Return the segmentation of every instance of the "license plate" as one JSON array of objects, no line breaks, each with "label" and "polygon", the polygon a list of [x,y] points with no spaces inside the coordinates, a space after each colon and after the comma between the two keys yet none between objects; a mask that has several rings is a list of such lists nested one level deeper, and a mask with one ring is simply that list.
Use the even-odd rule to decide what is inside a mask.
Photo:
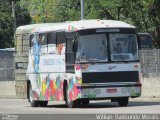
[{"label": "license plate", "polygon": [[109,93],[116,93],[117,91],[117,89],[115,88],[109,88],[111,89],[106,89],[106,92]]}]

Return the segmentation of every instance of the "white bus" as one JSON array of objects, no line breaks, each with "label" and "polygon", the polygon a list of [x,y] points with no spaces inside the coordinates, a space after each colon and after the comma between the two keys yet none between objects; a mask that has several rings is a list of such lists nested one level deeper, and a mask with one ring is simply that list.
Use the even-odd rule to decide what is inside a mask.
[{"label": "white bus", "polygon": [[27,69],[27,94],[29,101],[33,107],[40,106],[47,106],[48,101],[65,101],[68,107],[72,108],[77,106],[89,104],[89,100],[110,99],[115,102],[116,100],[120,106],[128,106],[129,97],[133,98],[141,96],[141,84],[140,63],[138,51],[137,38],[136,28],[133,26],[126,23],[120,21],[108,20],[82,20],[78,21],[73,21],[62,23],[43,24],[37,25],[32,25],[22,26],[16,29],[21,32],[22,36],[24,31],[27,32],[29,43],[28,68]]}]

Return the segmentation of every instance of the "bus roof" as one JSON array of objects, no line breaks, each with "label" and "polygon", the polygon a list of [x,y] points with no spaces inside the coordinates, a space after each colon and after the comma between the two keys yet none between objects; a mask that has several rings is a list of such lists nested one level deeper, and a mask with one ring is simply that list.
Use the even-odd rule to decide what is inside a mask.
[{"label": "bus roof", "polygon": [[85,20],[73,21],[69,21],[61,23],[49,23],[35,24],[27,25],[18,27],[16,31],[16,34],[30,33],[37,32],[52,31],[61,30],[72,31],[76,31],[86,29],[104,28],[135,28],[135,26],[133,26],[124,22],[120,21],[112,20],[106,20],[95,19],[91,20]]},{"label": "bus roof", "polygon": [[84,29],[88,29],[101,28],[135,28],[135,27],[131,25],[121,21],[111,20],[101,20],[97,19],[99,20],[82,20],[74,22],[71,22],[71,25],[75,26],[78,30]]}]

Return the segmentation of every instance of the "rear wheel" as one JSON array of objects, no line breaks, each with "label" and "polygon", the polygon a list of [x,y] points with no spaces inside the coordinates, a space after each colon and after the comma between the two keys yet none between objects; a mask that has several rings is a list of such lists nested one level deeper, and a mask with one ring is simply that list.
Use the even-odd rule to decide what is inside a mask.
[{"label": "rear wheel", "polygon": [[34,100],[33,95],[32,87],[30,83],[29,88],[29,100],[32,107],[38,107],[39,105],[38,101]]},{"label": "rear wheel", "polygon": [[123,106],[124,107],[128,105],[129,98],[127,97],[121,97],[123,98],[118,98],[118,102],[119,106]]},{"label": "rear wheel", "polygon": [[75,108],[77,106],[78,102],[77,100],[71,101],[69,97],[69,90],[68,85],[65,86],[65,90],[66,94],[65,92],[66,97],[65,95],[65,101],[66,105],[70,108]]},{"label": "rear wheel", "polygon": [[29,100],[32,107],[36,107],[41,106],[42,107],[46,107],[48,103],[48,101],[40,101],[34,100],[32,88],[31,83],[29,86]]}]

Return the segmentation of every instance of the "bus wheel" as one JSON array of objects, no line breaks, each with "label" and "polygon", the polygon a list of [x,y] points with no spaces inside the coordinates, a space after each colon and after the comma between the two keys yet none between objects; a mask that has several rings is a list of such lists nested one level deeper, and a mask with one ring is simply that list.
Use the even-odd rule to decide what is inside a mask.
[{"label": "bus wheel", "polygon": [[29,86],[29,100],[32,107],[38,107],[39,106],[39,102],[34,100],[33,97],[33,93],[31,83]]},{"label": "bus wheel", "polygon": [[123,98],[118,98],[118,102],[119,106],[123,106],[123,107],[128,105],[129,98],[127,97],[121,97]]},{"label": "bus wheel", "polygon": [[68,85],[66,85],[65,90],[66,94],[65,92],[66,97],[64,98],[66,98],[65,102],[68,107],[71,108],[75,108],[77,105],[77,100],[71,101],[69,98],[69,90]]}]

